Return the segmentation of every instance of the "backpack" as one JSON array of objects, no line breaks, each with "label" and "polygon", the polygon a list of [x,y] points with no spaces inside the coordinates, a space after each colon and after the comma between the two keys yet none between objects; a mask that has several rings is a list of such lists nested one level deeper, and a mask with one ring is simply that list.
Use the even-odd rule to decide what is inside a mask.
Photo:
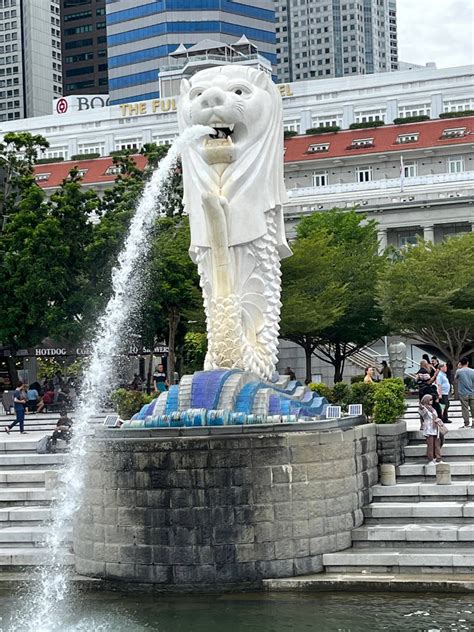
[{"label": "backpack", "polygon": [[50,436],[46,436],[41,439],[38,442],[36,446],[36,452],[39,454],[46,454],[51,452],[51,438]]}]

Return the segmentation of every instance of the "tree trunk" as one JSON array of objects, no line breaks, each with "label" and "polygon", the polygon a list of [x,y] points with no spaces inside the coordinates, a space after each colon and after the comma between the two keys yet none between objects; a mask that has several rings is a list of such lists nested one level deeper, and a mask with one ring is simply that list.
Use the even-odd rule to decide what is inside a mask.
[{"label": "tree trunk", "polygon": [[312,380],[312,351],[311,346],[307,343],[304,348],[305,353],[306,367],[306,377],[305,379],[309,382],[313,381]]},{"label": "tree trunk", "polygon": [[[153,359],[154,357],[153,352],[153,348],[152,349],[149,358],[148,368],[147,372],[146,389],[147,394],[150,394],[151,390],[152,375],[153,363]],[[154,348],[154,340],[153,342],[153,346]]]},{"label": "tree trunk", "polygon": [[176,308],[172,308],[169,313],[168,322],[169,326],[168,343],[169,350],[168,354],[167,375],[170,384],[174,384],[174,375],[176,363],[176,351],[175,353],[176,335],[180,319],[180,314]]},{"label": "tree trunk", "polygon": [[343,378],[344,358],[341,352],[340,343],[336,341],[335,345],[334,362],[333,360],[334,372],[334,383],[342,382]]}]

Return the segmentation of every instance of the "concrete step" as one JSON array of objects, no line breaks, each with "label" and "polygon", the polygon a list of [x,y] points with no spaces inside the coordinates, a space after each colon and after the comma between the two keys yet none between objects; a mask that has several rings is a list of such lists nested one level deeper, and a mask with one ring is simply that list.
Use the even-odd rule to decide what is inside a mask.
[{"label": "concrete step", "polygon": [[[0,567],[2,567],[2,571],[19,569],[26,567],[50,565],[52,562],[49,550],[29,547],[16,547],[8,549],[0,549]],[[73,565],[74,561],[74,557],[69,548],[65,547],[61,552],[63,555],[63,561],[65,566]]]},{"label": "concrete step", "polygon": [[[454,442],[452,443],[447,440],[443,447],[442,452],[443,457],[447,460],[460,460],[467,461],[472,460],[474,463],[474,442]],[[405,455],[407,459],[426,459],[426,445],[424,444],[409,444],[404,449]],[[472,430],[473,438],[474,440],[474,430]]]},{"label": "concrete step", "polygon": [[[419,462],[406,462],[396,468],[397,482],[403,483],[408,482],[434,482],[436,475],[436,465]],[[464,481],[474,481],[474,461],[452,461],[450,464],[451,475],[453,482]]]},{"label": "concrete step", "polygon": [[[0,549],[17,545],[23,547],[42,547],[50,530],[50,526],[30,525],[24,526],[10,526],[6,527],[0,526]],[[72,529],[66,529],[63,540],[64,544],[70,544],[72,541]]]},{"label": "concrete step", "polygon": [[0,508],[0,527],[12,527],[41,525],[50,520],[52,516],[52,511],[51,507],[46,505],[16,506],[8,505]]},{"label": "concrete step", "polygon": [[467,524],[472,524],[474,516],[474,501],[465,501],[451,501],[390,502],[374,502],[363,508],[363,512],[366,519],[367,524],[381,523],[387,520],[401,524],[412,522],[416,519],[416,522],[452,522],[456,523],[466,521]]},{"label": "concrete step", "polygon": [[390,549],[364,551],[360,549],[349,549],[345,551],[323,555],[323,562],[326,572],[349,572],[364,569],[369,573],[384,570],[391,572],[408,573],[413,572],[418,573],[422,567],[423,572],[468,573],[472,573],[474,569],[474,547],[459,549],[455,547],[441,550],[438,546],[431,548],[416,548],[394,547]]},{"label": "concrete step", "polygon": [[437,485],[434,481],[433,483],[415,482],[400,482],[392,486],[375,485],[372,489],[374,500],[380,502],[409,502],[435,498],[438,500],[465,500],[474,499],[474,481],[461,482],[454,482],[449,485]]},{"label": "concrete step", "polygon": [[55,466],[64,464],[67,454],[59,452],[55,454],[38,454],[34,452],[27,453],[23,452],[19,453],[7,454],[0,454],[0,473],[7,466],[10,470],[14,467],[20,467],[24,468],[26,466],[29,468],[36,466],[42,467]]},{"label": "concrete step", "polygon": [[23,487],[16,487],[11,486],[0,488],[0,507],[6,504],[11,506],[28,505],[49,504],[53,498],[53,494],[51,490],[47,490],[43,488]]},{"label": "concrete step", "polygon": [[353,548],[397,547],[399,542],[403,542],[406,547],[431,547],[435,544],[438,548],[452,548],[456,542],[456,547],[474,547],[474,524],[467,525],[447,523],[421,523],[415,522],[403,524],[389,524],[364,525],[352,531]]},{"label": "concrete step", "polygon": [[[446,437],[446,442],[459,441],[467,443],[474,442],[474,428],[468,428],[462,427],[454,428],[449,424],[447,425],[449,431]],[[413,443],[426,444],[426,440],[421,431],[408,431],[408,437],[410,444]]]},{"label": "concrete step", "polygon": [[[0,453],[9,453],[22,452],[20,453],[36,452],[36,447],[38,442],[41,437],[39,436],[25,438],[24,436],[19,437],[14,435],[12,430],[11,435],[7,438],[0,439]],[[45,435],[49,433],[44,433]]]},{"label": "concrete step", "polygon": [[2,469],[0,472],[0,489],[3,487],[12,485],[17,487],[26,486],[31,486],[29,487],[40,485],[44,487],[47,469],[37,469],[29,470],[25,469],[15,470],[10,470]]}]

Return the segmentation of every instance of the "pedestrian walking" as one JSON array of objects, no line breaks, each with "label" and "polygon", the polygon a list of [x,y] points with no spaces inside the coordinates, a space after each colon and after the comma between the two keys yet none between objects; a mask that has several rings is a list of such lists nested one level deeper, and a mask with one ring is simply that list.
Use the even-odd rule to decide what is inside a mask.
[{"label": "pedestrian walking", "polygon": [[15,421],[3,429],[9,434],[11,429],[19,423],[20,433],[25,434],[24,428],[25,408],[27,401],[27,385],[20,382],[14,392],[13,397],[14,406],[16,417]]},{"label": "pedestrian walking", "polygon": [[[469,362],[467,358],[462,358],[458,364],[458,368],[455,374],[455,379],[458,385],[458,392],[461,405],[461,410],[465,428],[466,427],[474,427],[474,369],[469,368]],[[472,425],[470,425],[470,416],[472,419]]]},{"label": "pedestrian walking", "polygon": [[448,417],[448,411],[450,403],[449,399],[449,395],[451,390],[451,385],[449,381],[447,376],[447,372],[448,368],[446,363],[439,363],[439,372],[436,379],[440,404],[443,413],[442,418],[443,422],[446,424],[451,422]]}]

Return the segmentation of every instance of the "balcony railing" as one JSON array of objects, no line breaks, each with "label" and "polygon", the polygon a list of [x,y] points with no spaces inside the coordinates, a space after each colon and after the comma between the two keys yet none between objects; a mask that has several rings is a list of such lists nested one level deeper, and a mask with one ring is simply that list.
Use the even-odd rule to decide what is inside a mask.
[{"label": "balcony railing", "polygon": [[[372,180],[368,182],[355,182],[322,186],[303,187],[288,190],[289,199],[319,195],[347,193],[389,191],[400,194],[401,188],[401,183],[400,178],[393,178],[389,179]],[[429,185],[463,183],[474,182],[474,171],[460,172],[462,173],[434,174],[429,175],[405,178],[403,183],[404,193],[408,193],[411,188]]]}]

